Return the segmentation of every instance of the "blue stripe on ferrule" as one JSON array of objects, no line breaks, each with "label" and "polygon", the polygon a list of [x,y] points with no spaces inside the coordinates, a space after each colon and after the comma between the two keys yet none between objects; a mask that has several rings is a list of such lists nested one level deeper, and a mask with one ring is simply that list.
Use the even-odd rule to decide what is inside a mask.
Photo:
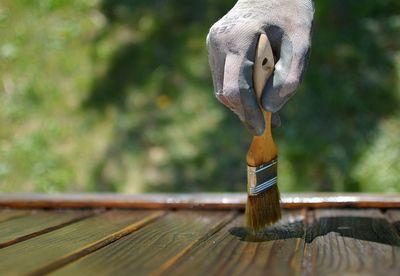
[{"label": "blue stripe on ferrule", "polygon": [[265,191],[273,186],[277,184],[277,157],[269,162],[256,167],[248,166],[248,195],[256,195]]}]

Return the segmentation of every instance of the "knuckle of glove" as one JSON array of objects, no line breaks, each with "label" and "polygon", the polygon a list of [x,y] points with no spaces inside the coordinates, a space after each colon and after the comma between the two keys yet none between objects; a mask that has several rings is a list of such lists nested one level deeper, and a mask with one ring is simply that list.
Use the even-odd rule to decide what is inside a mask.
[{"label": "knuckle of glove", "polygon": [[207,38],[207,43],[209,46],[209,47],[218,49],[222,50],[226,40],[226,38],[222,36],[223,32],[224,29],[219,26],[222,24],[221,21],[217,21],[210,29]]},{"label": "knuckle of glove", "polygon": [[232,88],[230,87],[228,88],[224,87],[221,91],[217,91],[216,94],[217,99],[223,104],[231,110],[237,115],[238,115],[241,121],[245,121],[244,111],[241,102],[239,89]]},{"label": "knuckle of glove", "polygon": [[243,73],[243,69],[247,64],[248,59],[246,53],[249,47],[247,41],[242,41],[243,36],[239,39],[238,39],[235,31],[231,32],[223,32],[225,24],[223,21],[222,23],[216,22],[210,29],[208,36],[208,48],[214,57],[214,61],[211,66],[213,76],[217,82],[215,85],[215,96],[219,101],[239,116],[240,120],[246,123],[248,119],[246,104],[246,102],[243,98],[248,96],[251,86],[247,79]]}]

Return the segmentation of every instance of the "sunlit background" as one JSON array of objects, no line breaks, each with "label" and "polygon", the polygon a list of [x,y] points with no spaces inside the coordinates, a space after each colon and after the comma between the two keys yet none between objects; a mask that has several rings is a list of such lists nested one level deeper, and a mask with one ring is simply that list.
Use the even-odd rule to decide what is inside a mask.
[{"label": "sunlit background", "polygon": [[[0,192],[64,192],[103,191],[129,193],[152,192],[244,191],[246,183],[245,155],[251,137],[235,115],[218,103],[214,97],[205,44],[205,38],[209,27],[233,6],[234,0],[159,0],[147,1],[111,0],[107,1],[83,0],[2,0],[0,4]],[[301,191],[335,191],[400,192],[400,0],[330,0],[317,1],[312,54],[305,80],[297,94],[281,111],[283,126],[274,133],[280,150],[279,185],[282,192]]]}]

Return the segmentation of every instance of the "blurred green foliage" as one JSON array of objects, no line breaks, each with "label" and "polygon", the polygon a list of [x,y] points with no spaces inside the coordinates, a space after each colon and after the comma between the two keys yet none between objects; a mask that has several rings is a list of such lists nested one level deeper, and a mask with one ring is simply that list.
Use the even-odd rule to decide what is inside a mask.
[{"label": "blurred green foliage", "polygon": [[[105,0],[101,1],[87,0],[3,0],[0,4],[0,191],[7,192],[97,191],[140,192],[244,191],[246,179],[245,153],[251,138],[237,118],[214,99],[204,40],[209,27],[232,7],[235,1],[219,0],[190,1],[182,0]],[[275,137],[280,149],[280,186],[282,191],[349,191],[400,192],[400,4],[399,0],[363,1],[330,0],[317,2],[311,61],[304,82],[296,95],[282,110],[283,127],[275,131]]]}]

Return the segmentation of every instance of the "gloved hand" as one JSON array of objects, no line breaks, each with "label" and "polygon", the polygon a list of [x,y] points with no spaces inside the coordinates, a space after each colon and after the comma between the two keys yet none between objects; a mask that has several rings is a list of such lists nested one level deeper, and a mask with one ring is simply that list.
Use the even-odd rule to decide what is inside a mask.
[{"label": "gloved hand", "polygon": [[212,26],[207,37],[207,42],[209,54],[209,60],[212,73],[216,97],[221,102],[235,112],[254,135],[261,135],[265,127],[264,118],[257,102],[253,88],[252,71],[256,47],[260,34],[265,33],[270,41],[273,52],[276,58],[275,71],[266,84],[262,96],[261,102],[264,109],[273,112],[272,125],[280,125],[280,120],[276,112],[282,107],[293,94],[301,81],[309,55],[312,25],[314,10],[312,0],[239,0],[233,8],[222,18]]}]

